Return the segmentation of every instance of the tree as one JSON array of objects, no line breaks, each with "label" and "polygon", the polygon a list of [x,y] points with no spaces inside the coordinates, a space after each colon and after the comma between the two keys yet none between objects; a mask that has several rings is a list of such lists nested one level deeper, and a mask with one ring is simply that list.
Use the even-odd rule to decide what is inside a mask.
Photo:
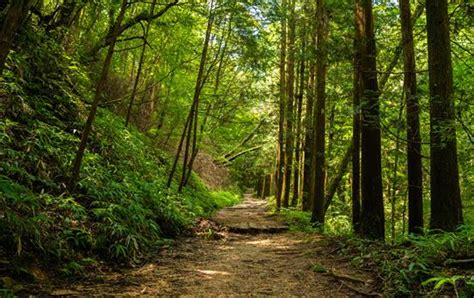
[{"label": "tree", "polygon": [[463,221],[459,181],[454,105],[453,94],[453,81],[449,27],[448,5],[447,0],[426,0],[426,6],[428,49],[429,83],[430,95],[430,161],[431,211],[430,228],[453,232]]},{"label": "tree", "polygon": [[305,75],[305,71],[306,61],[305,57],[306,43],[306,29],[304,24],[301,33],[301,55],[299,63],[299,82],[299,89],[296,98],[297,105],[296,106],[297,111],[296,114],[296,134],[295,155],[295,159],[293,191],[293,195],[291,203],[291,206],[296,207],[298,203],[298,201],[300,194],[300,186],[301,170],[300,172],[301,162],[302,137],[301,135],[302,127],[302,123],[301,119],[302,117],[303,103],[304,91],[306,82]]},{"label": "tree", "polygon": [[361,33],[359,26],[359,19],[358,8],[356,5],[355,8],[354,19],[355,23],[353,67],[353,88],[352,92],[353,104],[353,114],[352,137],[352,214],[352,225],[354,233],[360,233],[360,157],[360,149],[361,121],[360,114],[361,92],[361,74],[360,67],[362,51],[361,46],[362,46]]},{"label": "tree", "polygon": [[[307,51],[311,53],[309,61],[309,72],[307,88],[306,105],[306,109],[304,123],[305,128],[304,147],[303,181],[303,187],[302,208],[305,212],[313,209],[313,187],[314,183],[312,172],[313,172],[314,134],[314,114],[314,102],[315,92],[314,87],[316,67],[315,64],[315,55],[314,51]],[[316,42],[317,26],[314,26],[311,35],[310,49],[316,48]],[[307,18],[311,18],[310,14],[314,14],[316,11],[307,9],[305,12]]]},{"label": "tree", "polygon": [[82,132],[80,144],[74,160],[70,180],[68,185],[68,189],[71,193],[75,188],[79,178],[82,161],[87,145],[87,143],[97,111],[98,106],[102,98],[104,89],[107,79],[110,66],[114,52],[115,45],[119,34],[119,29],[124,18],[125,13],[128,6],[128,0],[123,0],[121,6],[120,11],[116,20],[114,23],[112,34],[113,38],[109,46],[107,54],[103,65],[101,74],[96,86],[94,99]]},{"label": "tree", "polygon": [[28,14],[29,9],[30,9],[34,2],[33,0],[10,0],[8,4],[5,7],[5,15],[3,21],[1,25],[0,38],[0,75],[2,74],[5,62],[10,50],[16,34],[25,20]]},{"label": "tree", "polygon": [[286,153],[287,155],[285,144],[285,110],[287,98],[286,85],[286,57],[287,53],[286,50],[287,44],[286,40],[287,32],[287,5],[286,0],[282,0],[281,7],[281,29],[280,50],[279,73],[280,77],[279,96],[279,113],[278,146],[278,156],[276,176],[276,207],[278,211],[281,206],[281,201],[285,188],[290,186],[285,185],[285,173]]},{"label": "tree", "polygon": [[[187,180],[188,166],[191,170],[193,159],[192,155],[196,145],[198,114],[199,104],[201,92],[205,82],[205,74],[204,74],[212,28],[215,16],[214,8],[215,2],[211,0],[210,10],[201,56],[197,78],[196,79],[193,98],[189,113],[183,130],[174,161],[168,180],[167,186],[170,187],[180,156],[183,145],[184,147],[183,168],[179,186],[179,193],[185,185]],[[192,150],[190,153],[191,142],[192,144]],[[187,162],[191,162],[189,166]]]},{"label": "tree", "polygon": [[384,239],[385,235],[384,220],[384,209],[382,183],[381,158],[381,140],[379,106],[379,94],[377,78],[376,57],[376,48],[375,43],[372,4],[372,0],[356,0],[356,16],[362,42],[361,49],[361,75],[362,87],[361,110],[361,200],[361,234],[365,237],[371,239]]},{"label": "tree", "polygon": [[295,80],[295,45],[296,35],[295,12],[295,0],[291,0],[289,4],[290,11],[289,15],[288,46],[288,54],[286,74],[287,74],[286,90],[287,94],[286,101],[286,124],[285,147],[286,158],[284,175],[285,179],[284,186],[285,184],[282,201],[282,207],[289,208],[289,200],[291,189],[291,179],[293,171],[294,135],[294,122]]},{"label": "tree", "polygon": [[404,91],[406,100],[407,122],[407,137],[408,141],[407,146],[408,184],[408,213],[409,222],[408,227],[409,233],[422,233],[423,225],[423,208],[422,169],[421,142],[420,132],[419,111],[417,88],[415,53],[415,49],[413,37],[412,20],[410,6],[410,0],[399,0],[401,18],[402,38],[404,61]]},{"label": "tree", "polygon": [[[151,20],[148,20],[148,22],[144,30],[143,37],[143,43],[140,55],[140,58],[137,71],[136,77],[134,83],[132,92],[129,104],[127,111],[125,123],[125,127],[129,127],[128,126],[130,120],[131,112],[134,102],[137,91],[138,86],[140,79],[146,51],[148,34],[150,30]],[[150,16],[153,15],[155,8],[156,4],[156,0],[153,0],[150,10]]]},{"label": "tree", "polygon": [[[177,5],[179,0],[175,0],[163,6],[158,12],[150,14],[146,13],[142,13],[138,14],[132,18],[127,20],[118,28],[117,35],[118,36],[122,35],[124,32],[138,24],[139,24],[143,21],[148,21],[150,22],[154,20],[158,19],[165,14],[168,10]],[[104,37],[100,38],[98,43],[91,48],[88,52],[86,57],[95,57],[99,50],[110,45],[113,41],[114,37],[113,31],[114,32],[113,28],[110,28]]]},{"label": "tree", "polygon": [[315,143],[314,159],[314,192],[312,216],[312,222],[322,226],[324,224],[325,210],[325,169],[326,165],[325,158],[325,144],[326,122],[325,120],[326,116],[325,112],[326,106],[326,92],[327,56],[326,44],[328,25],[326,9],[324,0],[317,0],[317,10],[316,14],[317,20],[317,34],[316,45],[317,49],[316,72],[316,104],[314,114]]}]

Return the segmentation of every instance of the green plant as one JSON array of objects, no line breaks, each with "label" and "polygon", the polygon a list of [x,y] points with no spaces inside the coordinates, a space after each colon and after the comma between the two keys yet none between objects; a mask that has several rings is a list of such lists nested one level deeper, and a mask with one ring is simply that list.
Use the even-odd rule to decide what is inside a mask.
[{"label": "green plant", "polygon": [[409,295],[413,293],[426,294],[433,291],[440,291],[442,286],[446,284],[453,284],[453,290],[463,294],[472,292],[472,280],[464,275],[455,273],[463,272],[449,266],[450,260],[460,258],[469,258],[474,250],[473,235],[473,226],[464,226],[455,233],[444,233],[428,234],[424,236],[412,236],[401,238],[393,245],[372,241],[363,240],[356,238],[339,239],[343,244],[340,253],[346,255],[356,255],[352,260],[352,265],[376,271],[385,278],[385,291],[391,295]]}]

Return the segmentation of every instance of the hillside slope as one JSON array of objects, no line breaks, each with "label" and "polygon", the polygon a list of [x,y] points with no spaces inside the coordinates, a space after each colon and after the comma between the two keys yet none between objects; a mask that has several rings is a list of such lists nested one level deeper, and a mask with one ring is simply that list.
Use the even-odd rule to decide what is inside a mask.
[{"label": "hillside slope", "polygon": [[182,232],[198,216],[206,216],[216,209],[240,200],[236,195],[222,192],[210,192],[197,176],[193,175],[188,186],[182,193],[178,193],[174,184],[169,190],[166,186],[168,169],[173,157],[158,148],[151,140],[134,128],[125,129],[122,118],[104,108],[100,109],[89,142],[81,172],[81,178],[75,193],[68,193],[65,187],[90,101],[93,85],[83,65],[74,57],[69,56],[59,44],[46,35],[27,28],[28,32],[21,34],[18,47],[21,51],[10,54],[7,69],[0,84],[1,119],[0,124],[0,255],[0,275],[36,277],[34,267],[48,264],[49,270],[53,267],[68,275],[75,275],[95,266],[100,259],[118,262],[139,262],[172,237]]}]

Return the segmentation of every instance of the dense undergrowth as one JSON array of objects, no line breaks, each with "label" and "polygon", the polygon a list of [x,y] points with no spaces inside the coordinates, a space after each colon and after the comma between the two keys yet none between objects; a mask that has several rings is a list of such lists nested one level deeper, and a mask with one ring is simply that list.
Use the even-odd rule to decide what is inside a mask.
[{"label": "dense undergrowth", "polygon": [[68,55],[58,42],[46,34],[28,28],[21,35],[17,49],[21,49],[9,56],[8,67],[0,84],[0,94],[2,117],[0,124],[0,241],[0,276],[37,278],[34,268],[53,268],[66,275],[77,276],[98,264],[99,259],[121,264],[144,260],[172,238],[185,230],[196,217],[208,215],[218,208],[236,203],[240,196],[225,192],[210,192],[194,174],[188,186],[181,194],[177,192],[175,186],[167,190],[166,184],[170,155],[156,147],[150,139],[134,128],[124,129],[123,119],[104,108],[99,111],[85,156],[80,180],[74,193],[67,193],[65,187],[91,97],[93,86],[84,66],[75,57]]},{"label": "dense undergrowth", "polygon": [[474,230],[472,226],[464,226],[456,233],[447,233],[429,234],[425,236],[410,236],[399,239],[392,244],[370,241],[353,238],[345,239],[338,241],[340,246],[339,255],[356,255],[352,260],[353,265],[360,268],[374,271],[383,283],[385,293],[398,296],[418,294],[425,295],[432,295],[453,294],[457,297],[472,297],[474,293],[474,278],[472,274],[472,260],[474,256]]},{"label": "dense undergrowth", "polygon": [[[472,267],[474,256],[474,226],[470,224],[462,227],[455,233],[437,233],[429,234],[427,230],[425,236],[405,236],[395,239],[392,243],[364,240],[351,235],[350,220],[343,215],[336,215],[325,223],[325,233],[331,237],[332,244],[339,255],[351,259],[352,265],[358,268],[372,272],[377,276],[383,286],[381,291],[390,296],[431,295],[439,295],[446,294],[461,297],[472,297],[474,293],[474,278]],[[290,230],[311,233],[316,233],[321,231],[310,224],[311,213],[298,210],[284,209],[280,213],[290,225]]]}]

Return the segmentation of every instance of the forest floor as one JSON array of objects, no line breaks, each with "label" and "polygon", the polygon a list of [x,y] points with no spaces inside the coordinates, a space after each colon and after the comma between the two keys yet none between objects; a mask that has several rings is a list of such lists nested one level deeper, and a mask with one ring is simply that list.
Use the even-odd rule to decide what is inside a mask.
[{"label": "forest floor", "polygon": [[203,220],[197,225],[193,236],[180,239],[173,246],[161,251],[156,260],[140,268],[124,270],[116,273],[106,273],[93,281],[64,285],[50,292],[51,295],[145,295],[226,296],[272,295],[285,296],[354,296],[377,295],[375,291],[378,283],[371,273],[357,270],[352,267],[349,258],[336,255],[330,241],[320,235],[288,231],[288,226],[277,216],[268,211],[266,201],[257,199],[246,193],[244,200],[241,204],[221,210],[210,220]]}]

